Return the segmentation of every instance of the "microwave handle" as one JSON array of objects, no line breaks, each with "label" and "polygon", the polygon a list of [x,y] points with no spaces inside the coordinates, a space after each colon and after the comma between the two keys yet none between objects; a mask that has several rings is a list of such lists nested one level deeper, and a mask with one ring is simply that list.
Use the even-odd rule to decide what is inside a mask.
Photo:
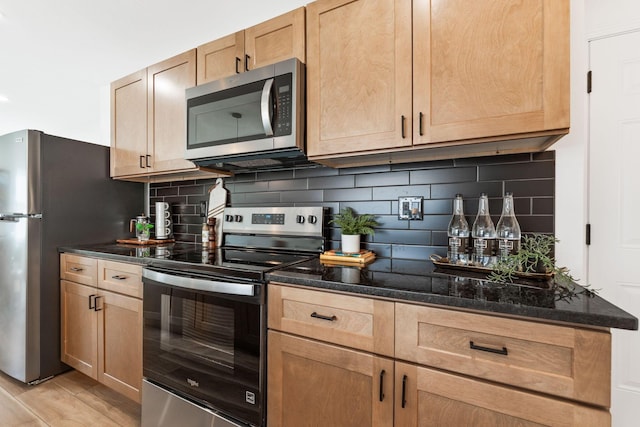
[{"label": "microwave handle", "polygon": [[262,91],[261,100],[261,114],[264,131],[266,136],[273,136],[273,129],[272,122],[273,110],[271,100],[271,94],[273,86],[274,80],[273,78],[266,80]]}]

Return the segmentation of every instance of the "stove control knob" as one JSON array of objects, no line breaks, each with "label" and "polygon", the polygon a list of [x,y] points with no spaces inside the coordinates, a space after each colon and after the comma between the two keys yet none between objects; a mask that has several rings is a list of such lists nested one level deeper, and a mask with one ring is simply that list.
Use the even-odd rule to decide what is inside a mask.
[{"label": "stove control knob", "polygon": [[235,222],[242,222],[243,218],[241,215],[235,215],[234,220],[235,218]]},{"label": "stove control knob", "polygon": [[305,221],[305,217],[302,215],[297,215],[296,218],[296,222],[300,224],[303,224]]},{"label": "stove control knob", "polygon": [[228,222],[233,222],[234,220],[234,219],[233,215],[225,215],[225,221]]},{"label": "stove control knob", "polygon": [[317,222],[317,217],[314,215],[309,215],[307,221],[311,224],[316,224]]}]

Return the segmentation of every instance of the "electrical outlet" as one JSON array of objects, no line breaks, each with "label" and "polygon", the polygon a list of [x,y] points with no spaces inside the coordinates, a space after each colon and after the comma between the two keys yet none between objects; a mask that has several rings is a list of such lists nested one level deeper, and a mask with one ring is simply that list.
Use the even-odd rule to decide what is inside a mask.
[{"label": "electrical outlet", "polygon": [[398,202],[398,216],[399,220],[423,220],[423,196],[417,196],[415,197],[399,197]]}]

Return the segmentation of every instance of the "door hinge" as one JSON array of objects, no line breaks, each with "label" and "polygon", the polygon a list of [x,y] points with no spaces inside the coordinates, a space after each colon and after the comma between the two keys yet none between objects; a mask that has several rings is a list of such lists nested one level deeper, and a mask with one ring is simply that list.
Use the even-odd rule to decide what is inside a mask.
[{"label": "door hinge", "polygon": [[587,92],[588,94],[592,92],[592,72],[590,69],[587,74]]},{"label": "door hinge", "polygon": [[585,239],[586,245],[590,245],[591,243],[591,224],[589,223],[586,224],[586,228]]}]

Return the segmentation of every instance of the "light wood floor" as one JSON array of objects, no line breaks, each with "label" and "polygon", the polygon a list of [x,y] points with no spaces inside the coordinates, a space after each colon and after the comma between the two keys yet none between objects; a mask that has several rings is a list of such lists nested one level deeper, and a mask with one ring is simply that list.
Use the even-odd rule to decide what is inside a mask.
[{"label": "light wood floor", "polygon": [[75,371],[70,371],[38,385],[32,386],[26,385],[0,372],[0,427],[65,426],[140,426],[140,405],[100,384],[88,377]]}]

